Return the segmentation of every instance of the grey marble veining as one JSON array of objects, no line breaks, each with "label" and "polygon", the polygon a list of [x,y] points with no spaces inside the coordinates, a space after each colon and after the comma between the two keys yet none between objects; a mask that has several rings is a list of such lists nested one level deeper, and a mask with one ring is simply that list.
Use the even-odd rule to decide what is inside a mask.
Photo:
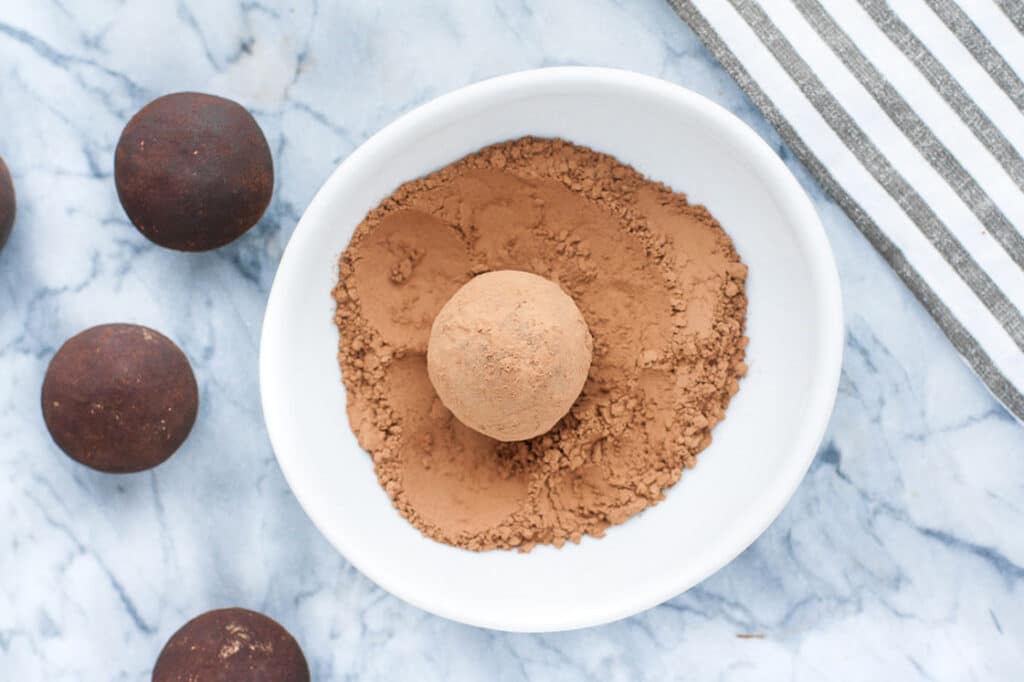
[{"label": "grey marble veining", "polygon": [[[220,0],[7,0],[0,5],[0,149],[14,176],[21,203],[15,231],[0,259],[0,675],[10,680],[145,680],[164,640],[185,620],[208,608],[237,604],[273,614],[301,640],[317,680],[665,680],[907,680],[1020,679],[1024,653],[1024,430],[991,399],[924,312],[831,200],[824,196],[755,110],[663,0],[352,0]],[[731,565],[689,592],[634,618],[599,628],[549,635],[514,635],[474,629],[428,615],[382,592],[339,557],[308,522],[281,477],[262,424],[257,392],[257,342],[263,308],[277,262],[303,208],[335,165],[378,128],[423,101],[475,80],[526,68],[577,63],[630,68],[691,87],[736,112],[774,147],[810,193],[840,262],[848,329],[842,383],[831,426],[811,471],[777,522]],[[278,177],[274,201],[262,223],[238,242],[213,253],[186,256],[150,245],[131,227],[118,204],[111,175],[114,144],[129,115],[156,95],[191,88],[235,98],[253,110],[272,144]],[[153,472],[120,478],[90,472],[61,455],[44,432],[38,394],[47,362],[63,339],[89,325],[110,321],[141,321],[178,340],[195,365],[203,404],[195,431],[180,453]]]}]

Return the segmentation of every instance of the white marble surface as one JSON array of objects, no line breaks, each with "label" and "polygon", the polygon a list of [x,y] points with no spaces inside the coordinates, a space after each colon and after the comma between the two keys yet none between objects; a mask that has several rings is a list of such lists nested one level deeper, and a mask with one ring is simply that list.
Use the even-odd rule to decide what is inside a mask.
[{"label": "white marble surface", "polygon": [[[1024,429],[995,404],[920,307],[835,205],[821,193],[773,132],[663,0],[320,0],[7,0],[0,4],[0,151],[11,168],[21,200],[16,230],[0,259],[0,676],[10,680],[145,680],[163,642],[183,621],[209,608],[235,604],[265,611],[283,622],[301,640],[317,680],[519,680],[1018,679],[1024,662]],[[843,379],[830,431],[808,476],[776,524],[735,562],[687,594],[629,620],[590,630],[547,635],[512,635],[469,628],[425,614],[379,590],[338,556],[306,519],[281,477],[263,428],[257,394],[257,335],[277,260],[304,206],[333,167],[374,131],[418,103],[472,81],[519,69],[575,63],[616,66],[648,73],[688,86],[734,110],[777,149],[814,199],[840,263],[848,330]],[[111,175],[114,143],[133,111],[159,94],[194,88],[236,98],[254,111],[273,147],[279,179],[272,208],[259,226],[232,246],[204,255],[182,255],[152,246],[129,226],[118,204]],[[195,365],[201,388],[202,411],[190,440],[174,458],[153,472],[116,478],[81,468],[58,451],[44,430],[38,396],[46,363],[63,339],[85,327],[108,321],[137,321],[162,330],[180,343]]]}]

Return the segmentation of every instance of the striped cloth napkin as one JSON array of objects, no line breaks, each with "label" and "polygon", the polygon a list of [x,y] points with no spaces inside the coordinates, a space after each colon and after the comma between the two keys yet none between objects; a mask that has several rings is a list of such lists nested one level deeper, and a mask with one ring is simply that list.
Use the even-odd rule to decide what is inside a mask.
[{"label": "striped cloth napkin", "polygon": [[1024,0],[669,0],[808,168],[930,311],[950,340],[995,395],[1018,419],[1024,420],[1024,72]]}]

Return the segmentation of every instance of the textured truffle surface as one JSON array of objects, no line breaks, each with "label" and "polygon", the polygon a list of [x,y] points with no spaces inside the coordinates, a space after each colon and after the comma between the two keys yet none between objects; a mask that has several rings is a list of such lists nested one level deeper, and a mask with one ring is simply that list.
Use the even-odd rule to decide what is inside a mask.
[{"label": "textured truffle surface", "polygon": [[5,245],[12,229],[16,210],[16,199],[12,180],[4,160],[0,157],[0,250]]},{"label": "textured truffle surface", "polygon": [[257,223],[269,204],[273,188],[273,161],[267,141],[257,123],[247,110],[231,100],[199,93],[177,93],[158,98],[143,108],[129,121],[118,143],[115,154],[115,181],[120,200],[131,221],[144,236],[161,246],[184,251],[203,251],[219,247],[236,239]]},{"label": "textured truffle surface", "polygon": [[557,284],[541,276],[519,271],[506,270],[480,274],[458,290],[440,311],[433,324],[428,347],[428,374],[442,402],[463,424],[500,441],[524,440],[548,432],[568,411],[584,387],[592,358],[593,342],[586,323],[576,304]]},{"label": "textured truffle surface", "polygon": [[188,359],[172,341],[152,329],[132,324],[109,324],[91,328],[69,339],[58,351],[49,365],[42,389],[42,409],[46,424],[55,441],[70,457],[94,469],[112,473],[131,473],[154,467],[169,458],[186,439],[194,423],[198,408],[198,387]]},{"label": "textured truffle surface", "polygon": [[310,673],[306,660],[297,641],[277,622],[259,613],[239,608],[228,608],[205,613],[188,622],[172,636],[163,649],[154,667],[152,678],[153,682],[310,682]]}]

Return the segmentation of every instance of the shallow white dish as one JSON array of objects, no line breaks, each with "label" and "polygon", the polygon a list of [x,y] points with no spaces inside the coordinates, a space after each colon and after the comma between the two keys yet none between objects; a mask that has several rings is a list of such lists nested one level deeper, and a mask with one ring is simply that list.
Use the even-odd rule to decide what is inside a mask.
[{"label": "shallow white dish", "polygon": [[[301,505],[328,540],[365,575],[396,596],[433,613],[465,623],[506,630],[547,631],[590,626],[633,615],[690,588],[735,558],[775,519],[800,482],[824,433],[838,384],[843,336],[840,291],[832,253],[816,214],[799,185],[769,147],[735,116],[703,97],[666,82],[624,71],[573,67],[529,71],[485,81],[438,98],[391,123],[349,156],[326,182],[303,215],[285,251],[268,301],[260,349],[261,393],[266,424],[282,470]],[[608,531],[604,539],[585,538],[579,546],[539,547],[529,554],[462,551],[425,538],[398,514],[376,481],[369,456],[358,445],[345,417],[345,396],[336,359],[337,335],[330,292],[335,283],[337,258],[366,212],[403,181],[419,177],[485,145],[527,134],[560,137],[612,155],[707,206],[728,231],[749,268],[748,359],[750,371],[695,469],[687,472],[662,503]]]}]

